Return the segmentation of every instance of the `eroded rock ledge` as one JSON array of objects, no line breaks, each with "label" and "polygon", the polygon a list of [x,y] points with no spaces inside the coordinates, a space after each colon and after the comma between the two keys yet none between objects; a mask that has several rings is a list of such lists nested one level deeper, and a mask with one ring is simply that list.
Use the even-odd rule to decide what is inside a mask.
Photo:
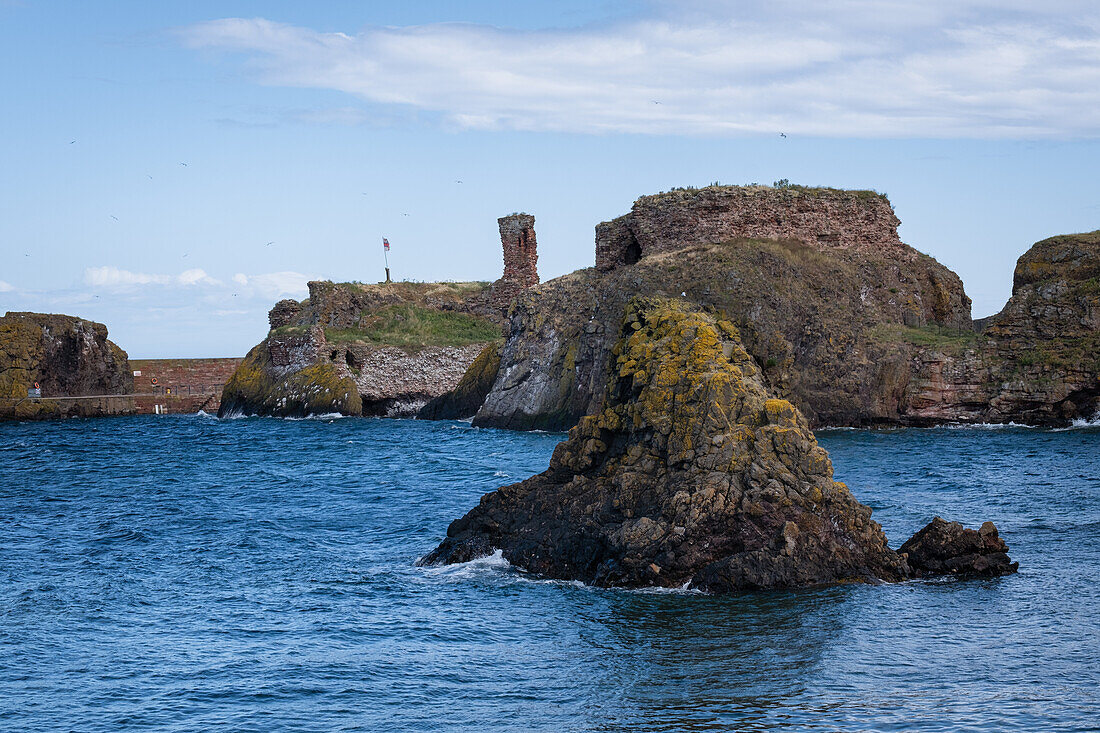
[{"label": "eroded rock ledge", "polygon": [[500,550],[516,566],[546,577],[578,580],[600,586],[689,586],[715,592],[752,588],[777,588],[849,581],[903,580],[913,574],[905,557],[890,549],[881,528],[843,483],[834,481],[831,463],[802,416],[788,401],[770,398],[754,359],[747,353],[733,324],[681,300],[638,298],[629,303],[614,349],[601,411],[582,418],[555,451],[546,472],[483,496],[479,505],[449,527],[446,539],[421,561],[429,565],[462,562]]}]

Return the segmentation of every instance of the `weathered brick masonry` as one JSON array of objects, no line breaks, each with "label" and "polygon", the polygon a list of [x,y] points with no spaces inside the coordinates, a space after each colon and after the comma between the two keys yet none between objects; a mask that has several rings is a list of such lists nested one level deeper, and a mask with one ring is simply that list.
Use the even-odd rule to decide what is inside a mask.
[{"label": "weathered brick masonry", "polygon": [[775,188],[763,186],[716,186],[701,189],[677,191],[641,197],[635,202],[630,213],[596,226],[596,267],[605,271],[636,262],[642,257],[700,244],[712,244],[739,238],[795,239],[819,249],[869,249],[909,259],[917,255],[903,246],[896,231],[900,223],[886,197],[870,191],[850,191],[830,189]]},{"label": "weathered brick masonry", "polygon": [[534,228],[534,216],[527,214],[514,214],[497,219],[503,249],[504,269],[503,276],[492,284],[490,300],[494,307],[503,310],[507,308],[518,293],[539,283],[537,268],[537,246]]},{"label": "weathered brick masonry", "polygon": [[201,410],[214,415],[219,407],[223,387],[241,362],[242,358],[211,358],[207,359],[152,359],[130,360],[131,369],[142,373],[134,376],[136,406],[138,414],[153,414],[156,410],[156,405],[166,406],[169,413],[194,413]]}]

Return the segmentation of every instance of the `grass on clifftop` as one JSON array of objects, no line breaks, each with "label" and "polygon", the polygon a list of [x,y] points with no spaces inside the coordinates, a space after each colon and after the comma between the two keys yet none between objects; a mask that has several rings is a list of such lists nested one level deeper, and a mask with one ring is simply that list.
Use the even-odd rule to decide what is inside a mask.
[{"label": "grass on clifftop", "polygon": [[917,327],[911,327],[899,324],[881,324],[874,327],[871,334],[873,340],[888,343],[907,343],[918,346],[946,349],[963,349],[975,344],[980,337],[980,333],[932,325]]},{"label": "grass on clifftop", "polygon": [[333,287],[355,289],[362,291],[396,295],[406,301],[418,302],[429,296],[441,296],[464,297],[472,296],[489,288],[490,283],[481,281],[455,282],[425,282],[395,281],[388,283],[373,283],[351,282],[335,283]]},{"label": "grass on clifftop", "polygon": [[435,310],[411,304],[398,304],[381,308],[369,313],[365,313],[359,329],[325,329],[326,340],[331,343],[362,341],[402,347],[446,346],[461,346],[492,341],[501,337],[500,327],[492,322],[468,314]]}]

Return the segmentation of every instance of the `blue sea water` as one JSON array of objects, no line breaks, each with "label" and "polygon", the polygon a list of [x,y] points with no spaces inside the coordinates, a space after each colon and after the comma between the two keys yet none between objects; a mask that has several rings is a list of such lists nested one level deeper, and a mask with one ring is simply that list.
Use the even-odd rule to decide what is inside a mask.
[{"label": "blue sea water", "polygon": [[0,730],[7,731],[400,731],[964,731],[1082,731],[1100,728],[1100,430],[954,429],[819,432],[841,479],[875,512],[895,547],[936,514],[970,524],[994,520],[1020,563],[1020,574],[995,580],[916,582],[711,597],[693,593],[602,590],[526,577],[495,558],[447,568],[420,568],[414,564],[484,492],[543,470],[560,435],[472,429],[468,424],[365,419],[221,421],[199,415],[0,425]]}]

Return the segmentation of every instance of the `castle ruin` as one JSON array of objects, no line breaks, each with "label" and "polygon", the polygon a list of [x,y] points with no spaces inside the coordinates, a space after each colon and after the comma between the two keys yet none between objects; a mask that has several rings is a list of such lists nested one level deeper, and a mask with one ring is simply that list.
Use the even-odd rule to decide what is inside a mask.
[{"label": "castle ruin", "polygon": [[490,292],[490,301],[495,308],[506,310],[517,294],[523,290],[538,284],[536,240],[534,228],[535,216],[524,213],[516,213],[498,219],[499,232],[503,249],[504,269],[502,277],[492,284]]},{"label": "castle ruin", "polygon": [[641,257],[675,250],[694,245],[714,244],[741,238],[798,240],[815,249],[857,249],[873,251],[889,250],[896,255],[910,256],[899,239],[897,229],[900,223],[886,197],[873,191],[854,191],[824,188],[749,186],[713,186],[705,188],[679,190],[638,198],[629,214],[596,226],[596,267],[604,272],[637,262]]}]

